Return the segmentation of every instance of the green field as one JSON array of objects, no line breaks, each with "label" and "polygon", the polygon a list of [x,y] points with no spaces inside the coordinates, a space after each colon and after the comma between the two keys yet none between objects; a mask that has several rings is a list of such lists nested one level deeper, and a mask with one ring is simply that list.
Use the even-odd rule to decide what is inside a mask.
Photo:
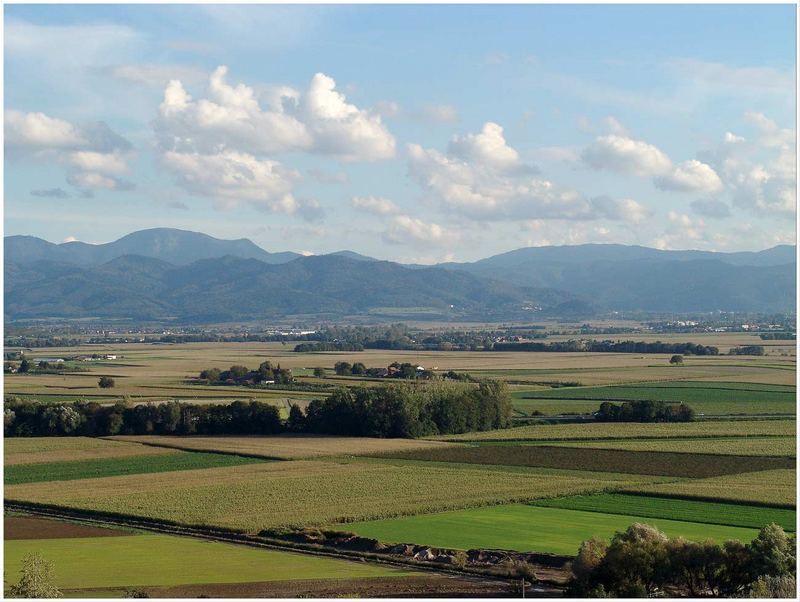
[{"label": "green field", "polygon": [[772,415],[776,414],[791,415],[796,414],[796,392],[794,387],[730,382],[665,381],[659,382],[593,387],[568,387],[546,390],[516,391],[512,394],[515,410],[529,415],[535,411],[548,415],[590,413],[596,411],[603,401],[649,400],[688,403],[698,414],[719,415]]},{"label": "green field", "polygon": [[531,445],[480,445],[403,451],[392,453],[390,457],[439,462],[540,467],[561,469],[609,472],[698,478],[763,470],[795,467],[795,459],[790,457],[748,456],[696,454],[608,449],[591,449],[561,446]]},{"label": "green field", "polygon": [[775,508],[654,497],[607,493],[582,496],[573,496],[533,501],[532,505],[547,507],[654,518],[743,527],[760,528],[773,522],[792,532],[796,530],[796,512],[792,510]]},{"label": "green field", "polygon": [[161,455],[133,456],[31,464],[17,464],[5,467],[4,480],[6,485],[10,485],[48,481],[61,481],[127,475],[226,467],[267,461],[259,459],[223,454],[192,452],[167,452]]},{"label": "green field", "polygon": [[477,548],[544,552],[562,555],[575,555],[582,541],[594,536],[607,540],[617,531],[622,531],[634,522],[642,522],[656,526],[671,536],[682,536],[688,539],[702,541],[709,538],[718,540],[737,539],[750,542],[758,531],[754,529],[643,517],[618,515],[525,505],[507,505],[352,524],[347,526],[347,530],[388,543],[401,543],[412,542],[427,545],[467,550]]},{"label": "green field", "polygon": [[147,534],[115,537],[11,540],[4,543],[6,582],[17,582],[22,558],[35,551],[53,563],[56,586],[66,589],[158,586],[310,579],[324,579],[399,576],[409,573],[359,562],[352,562],[172,536]]}]

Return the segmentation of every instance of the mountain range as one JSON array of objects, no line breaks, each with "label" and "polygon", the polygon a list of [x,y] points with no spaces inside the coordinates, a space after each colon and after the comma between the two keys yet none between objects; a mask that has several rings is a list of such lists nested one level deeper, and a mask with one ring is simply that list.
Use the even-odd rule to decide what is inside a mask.
[{"label": "mountain range", "polygon": [[5,237],[5,319],[102,317],[165,320],[200,323],[296,316],[340,317],[359,316],[477,320],[533,319],[538,316],[585,317],[612,311],[694,312],[715,310],[777,312],[793,311],[795,304],[795,247],[784,245],[758,252],[669,251],[626,245],[588,245],[523,248],[470,263],[445,263],[434,266],[403,265],[374,259],[351,251],[308,257],[292,252],[267,252],[248,239],[222,240],[200,233],[161,228],[134,232],[114,242],[98,245],[76,242],[56,244],[31,236]]}]

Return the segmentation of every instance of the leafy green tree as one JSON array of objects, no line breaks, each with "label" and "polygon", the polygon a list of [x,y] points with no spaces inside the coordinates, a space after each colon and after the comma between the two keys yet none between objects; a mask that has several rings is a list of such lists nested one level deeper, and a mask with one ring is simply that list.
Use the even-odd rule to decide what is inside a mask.
[{"label": "leafy green tree", "polygon": [[318,378],[324,378],[325,376],[325,369],[321,367],[315,367],[313,370],[313,375]]},{"label": "leafy green tree", "polygon": [[287,429],[292,432],[304,432],[306,425],[306,418],[301,408],[295,404],[291,404],[287,421]]},{"label": "leafy green tree", "polygon": [[334,370],[337,375],[342,376],[351,374],[352,366],[348,362],[340,361],[335,364]]},{"label": "leafy green tree", "polygon": [[28,373],[31,367],[31,363],[27,358],[23,357],[18,368],[18,372],[21,373]]},{"label": "leafy green tree", "polygon": [[44,559],[40,554],[36,552],[23,557],[20,581],[9,588],[8,595],[13,598],[58,598],[62,596],[61,592],[53,583],[53,572],[52,563]]},{"label": "leafy green tree", "polygon": [[683,365],[684,361],[684,359],[682,355],[680,355],[676,354],[671,357],[669,361],[670,365]]},{"label": "leafy green tree", "polygon": [[106,376],[101,376],[97,383],[100,388],[112,388],[115,386],[115,382],[113,378]]},{"label": "leafy green tree", "polygon": [[352,365],[351,370],[351,374],[361,376],[366,374],[367,370],[366,365],[360,362],[357,362]]}]

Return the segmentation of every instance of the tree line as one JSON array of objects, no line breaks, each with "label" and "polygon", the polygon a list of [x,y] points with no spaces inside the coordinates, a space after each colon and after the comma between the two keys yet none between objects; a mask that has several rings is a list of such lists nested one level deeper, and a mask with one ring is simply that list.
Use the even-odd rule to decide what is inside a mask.
[{"label": "tree line", "polygon": [[595,538],[583,542],[572,564],[572,577],[566,594],[571,597],[619,597],[636,598],[673,596],[706,597],[796,597],[796,535],[789,537],[779,525],[771,524],[762,528],[755,539],[747,545],[733,539],[720,544],[708,540],[701,543],[670,537],[648,525],[635,523],[613,537],[609,543]]},{"label": "tree line", "polygon": [[693,409],[684,403],[667,403],[663,401],[645,400],[632,400],[619,405],[609,402],[600,403],[599,411],[595,415],[596,421],[609,422],[641,422],[645,423],[658,422],[688,422],[693,420],[695,413]]},{"label": "tree line", "polygon": [[623,353],[662,354],[704,355],[719,355],[719,348],[712,346],[706,346],[689,342],[683,343],[672,343],[636,341],[619,341],[570,340],[566,341],[548,343],[534,342],[503,342],[495,343],[491,350],[498,351],[558,352],[600,352]]},{"label": "tree line", "polygon": [[498,381],[483,381],[478,386],[459,383],[439,383],[426,387],[414,387],[404,384],[336,390],[325,399],[312,401],[305,412],[297,405],[291,405],[288,419],[283,420],[277,407],[260,401],[236,401],[229,404],[194,404],[175,401],[159,404],[132,405],[121,402],[111,405],[83,401],[57,405],[16,397],[7,398],[4,411],[4,436],[47,436],[170,435],[265,435],[286,432],[300,432],[354,436],[393,437],[413,437],[505,428],[511,425],[511,399],[505,384]]},{"label": "tree line", "polygon": [[221,385],[257,385],[263,383],[279,384],[283,385],[293,383],[294,379],[290,369],[284,369],[279,365],[274,365],[268,360],[261,363],[257,369],[251,370],[242,365],[234,365],[225,371],[215,368],[205,369],[199,373],[199,379],[204,381],[208,384]]}]

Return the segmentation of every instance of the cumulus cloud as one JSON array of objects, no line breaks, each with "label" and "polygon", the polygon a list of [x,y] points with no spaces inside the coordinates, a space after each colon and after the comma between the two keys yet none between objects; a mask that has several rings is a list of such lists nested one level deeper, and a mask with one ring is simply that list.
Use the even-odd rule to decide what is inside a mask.
[{"label": "cumulus cloud", "polygon": [[5,112],[5,142],[7,146],[38,149],[48,149],[71,148],[87,144],[87,141],[73,124],[60,119],[51,117],[41,112],[34,112],[26,113],[16,110],[10,109]]},{"label": "cumulus cloud", "polygon": [[722,181],[714,170],[708,165],[696,160],[689,160],[678,165],[668,173],[654,179],[655,186],[662,190],[669,190],[683,192],[692,192],[715,193],[723,189]]},{"label": "cumulus cloud", "polygon": [[395,141],[378,116],[348,103],[344,95],[337,90],[335,81],[325,74],[316,73],[304,94],[287,87],[272,88],[268,105],[262,106],[254,89],[244,84],[230,85],[227,81],[227,67],[221,65],[210,75],[207,98],[193,99],[180,80],[172,80],[166,87],[158,118],[155,125],[160,144],[165,150],[206,152],[227,148],[258,155],[298,151],[316,152],[345,161],[389,159],[394,156]]},{"label": "cumulus cloud", "polygon": [[561,188],[552,182],[536,175],[537,169],[521,162],[518,152],[507,143],[500,125],[489,122],[483,126],[479,133],[453,137],[446,153],[413,144],[408,146],[409,173],[428,193],[441,202],[444,208],[470,218],[486,220],[531,219],[598,219],[604,217],[611,219],[626,219],[626,215],[634,214],[628,201],[620,201],[605,197],[589,198],[575,191]]},{"label": "cumulus cloud", "polygon": [[67,182],[85,192],[98,189],[109,190],[130,190],[134,185],[119,178],[128,171],[127,162],[132,158],[132,144],[103,122],[79,125],[39,112],[23,112],[9,108],[5,116],[6,145],[12,154],[17,156],[29,154],[40,159],[54,159],[67,167]]},{"label": "cumulus cloud", "polygon": [[665,175],[672,167],[672,163],[668,156],[659,149],[653,145],[621,135],[612,134],[599,137],[585,149],[582,155],[584,161],[594,168],[647,177]]},{"label": "cumulus cloud", "polygon": [[745,137],[725,135],[722,142],[716,147],[697,153],[699,157],[715,169],[731,196],[733,206],[760,214],[793,219],[796,211],[796,169],[797,161],[794,143],[794,132],[787,128],[782,128],[762,113],[749,112],[744,115],[744,121],[755,130],[754,135]]},{"label": "cumulus cloud", "polygon": [[250,154],[229,150],[213,154],[187,153],[168,151],[163,154],[162,161],[166,168],[173,172],[183,187],[191,193],[214,198],[222,207],[235,207],[241,201],[248,201],[260,207],[278,212],[293,213],[298,210],[298,203],[291,193],[293,181],[299,176],[296,171],[286,169],[275,161],[259,159]]},{"label": "cumulus cloud", "polygon": [[374,196],[366,197],[353,197],[351,203],[354,208],[378,215],[390,215],[400,213],[400,209],[395,203],[388,199]]}]

